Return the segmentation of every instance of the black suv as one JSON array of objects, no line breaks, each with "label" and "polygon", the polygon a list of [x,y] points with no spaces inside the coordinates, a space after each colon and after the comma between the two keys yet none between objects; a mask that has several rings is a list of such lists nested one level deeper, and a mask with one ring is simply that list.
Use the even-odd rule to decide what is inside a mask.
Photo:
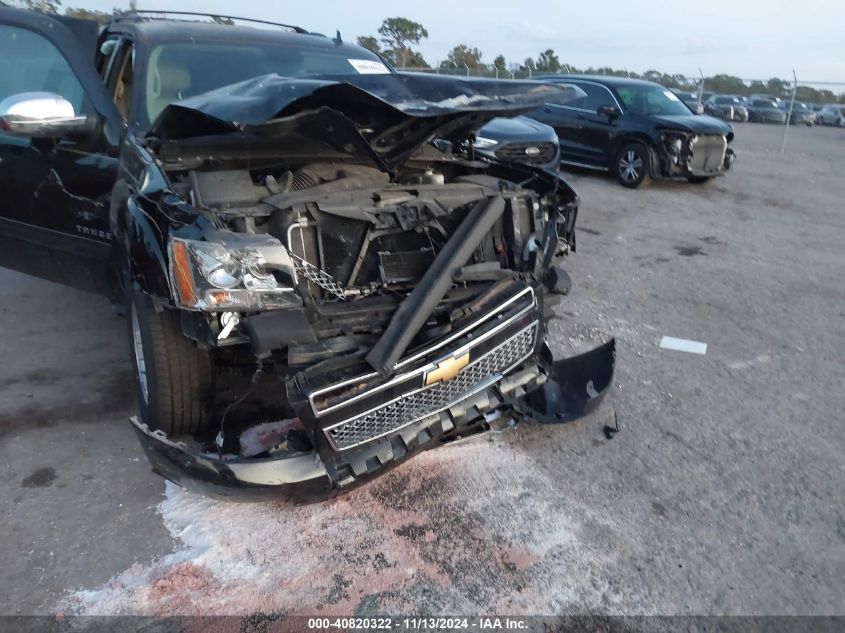
[{"label": "black suv", "polygon": [[559,176],[542,168],[472,151],[474,132],[495,117],[517,115],[550,100],[583,94],[573,87],[399,74],[366,49],[282,25],[274,30],[131,15],[108,25],[0,8],[0,265],[104,294],[125,307],[141,414],[132,423],[156,471],[177,483],[208,494],[247,497],[332,495],[426,448],[523,419],[562,423],[595,408],[612,381],[614,341],[577,356],[555,362],[544,342],[551,306],[570,290],[570,280],[558,263],[575,247],[576,194]]},{"label": "black suv", "polygon": [[553,127],[559,136],[562,163],[588,168],[612,171],[622,185],[633,188],[640,186],[650,178],[681,178],[700,183],[722,174],[730,168],[735,155],[728,145],[734,138],[732,126],[708,115],[696,115],[669,89],[652,82],[609,76],[554,76],[537,79],[577,86],[586,93],[585,97],[566,103],[552,101],[528,115]]}]

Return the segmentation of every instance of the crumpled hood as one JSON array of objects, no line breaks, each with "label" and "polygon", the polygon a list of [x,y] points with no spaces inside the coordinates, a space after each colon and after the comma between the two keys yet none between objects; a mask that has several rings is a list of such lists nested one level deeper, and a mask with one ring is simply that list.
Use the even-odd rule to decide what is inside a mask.
[{"label": "crumpled hood", "polygon": [[655,115],[651,118],[656,122],[663,125],[668,128],[690,132],[698,134],[729,134],[732,130],[731,126],[717,118],[706,115]]},{"label": "crumpled hood", "polygon": [[504,81],[404,73],[312,79],[291,78],[270,74],[230,85],[168,105],[153,124],[149,133],[163,142],[236,133],[260,136],[291,135],[301,137],[305,144],[314,143],[314,150],[327,149],[355,156],[367,155],[387,170],[400,164],[431,139],[440,137],[458,143],[493,118],[519,115],[550,101],[562,103],[582,97],[584,91],[572,85],[509,80]]}]

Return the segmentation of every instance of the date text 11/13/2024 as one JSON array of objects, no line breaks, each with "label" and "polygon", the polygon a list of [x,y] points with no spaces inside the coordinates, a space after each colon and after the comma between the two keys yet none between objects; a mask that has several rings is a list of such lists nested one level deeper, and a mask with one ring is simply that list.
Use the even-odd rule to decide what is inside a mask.
[{"label": "date text 11/13/2024", "polygon": [[337,629],[344,630],[431,630],[436,631],[453,630],[528,630],[528,624],[524,619],[507,617],[478,617],[474,618],[456,617],[357,617],[342,618],[309,618],[307,624],[308,630],[316,631]]}]

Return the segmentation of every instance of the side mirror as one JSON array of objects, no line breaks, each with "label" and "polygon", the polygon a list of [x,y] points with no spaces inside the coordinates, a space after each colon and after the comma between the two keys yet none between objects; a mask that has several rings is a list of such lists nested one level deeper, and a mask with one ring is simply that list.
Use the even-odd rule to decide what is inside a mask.
[{"label": "side mirror", "polygon": [[608,105],[604,105],[597,108],[597,113],[604,116],[608,117],[608,119],[612,120],[621,116],[622,112],[617,107]]},{"label": "side mirror", "polygon": [[55,139],[87,137],[96,132],[97,122],[94,117],[76,116],[72,104],[59,95],[46,92],[31,92],[17,94],[0,101],[0,130],[9,134],[34,139]]}]

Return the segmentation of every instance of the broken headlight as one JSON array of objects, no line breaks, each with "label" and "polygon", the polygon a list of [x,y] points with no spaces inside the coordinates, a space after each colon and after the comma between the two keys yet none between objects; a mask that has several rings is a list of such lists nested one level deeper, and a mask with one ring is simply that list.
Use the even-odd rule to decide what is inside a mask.
[{"label": "broken headlight", "polygon": [[171,280],[179,304],[186,308],[210,311],[255,310],[274,309],[301,305],[301,301],[294,288],[296,281],[294,266],[286,249],[279,241],[272,237],[223,232],[213,241],[200,241],[172,237],[169,245]]}]

